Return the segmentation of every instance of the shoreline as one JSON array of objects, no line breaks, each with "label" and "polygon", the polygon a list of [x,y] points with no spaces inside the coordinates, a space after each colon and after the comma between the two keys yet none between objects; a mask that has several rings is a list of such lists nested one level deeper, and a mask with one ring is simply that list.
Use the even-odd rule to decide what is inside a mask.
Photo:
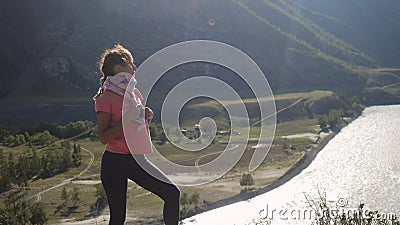
[{"label": "shoreline", "polygon": [[[196,212],[196,213],[185,218],[181,218],[181,220],[194,216],[198,214],[229,205],[238,202],[247,200],[270,191],[281,186],[302,172],[306,168],[307,168],[321,150],[327,145],[330,140],[338,134],[343,127],[347,126],[347,125],[356,118],[352,118],[347,124],[343,124],[335,126],[331,131],[332,132],[321,138],[318,143],[307,150],[301,159],[300,159],[281,176],[276,180],[266,186],[258,187],[257,186],[255,190],[251,191],[242,192],[234,196],[211,203],[204,205],[205,208]],[[106,215],[100,215],[95,218],[91,218],[86,220],[80,221],[65,221],[60,224],[68,225],[93,224],[107,224],[107,221],[103,220],[108,216]],[[126,220],[127,223],[136,221]],[[154,222],[149,224],[155,224]]]},{"label": "shoreline", "polygon": [[[311,147],[307,149],[305,153],[301,159],[300,159],[292,166],[281,176],[276,180],[265,186],[257,187],[256,186],[255,190],[242,192],[238,194],[225,199],[220,200],[212,203],[207,203],[202,210],[197,211],[196,213],[185,218],[181,218],[181,220],[194,216],[198,214],[229,205],[238,202],[247,200],[270,191],[281,186],[302,172],[306,168],[307,168],[316,157],[319,152],[328,144],[330,140],[338,134],[342,128],[346,126],[356,118],[352,118],[349,122],[337,125],[332,129],[330,133],[325,136],[321,137],[318,143]],[[96,217],[81,221],[65,221],[60,224],[68,225],[93,224],[107,224],[107,215],[102,214]],[[131,220],[127,218],[126,222],[129,224],[129,222],[138,222],[134,219],[130,218]],[[149,223],[152,224],[157,224],[155,223]]]},{"label": "shoreline", "polygon": [[299,160],[291,167],[280,177],[276,180],[269,184],[265,186],[260,187],[256,187],[256,190],[243,192],[228,198],[224,199],[205,205],[205,209],[202,210],[191,216],[225,206],[238,202],[247,200],[257,196],[268,192],[279,187],[287,182],[302,172],[306,168],[307,168],[316,157],[319,152],[328,144],[330,140],[336,136],[340,131],[343,128],[355,120],[358,116],[350,118],[350,120],[336,125],[331,129],[331,133],[321,138],[317,144],[317,146],[312,146],[311,148],[307,149],[303,157]]}]

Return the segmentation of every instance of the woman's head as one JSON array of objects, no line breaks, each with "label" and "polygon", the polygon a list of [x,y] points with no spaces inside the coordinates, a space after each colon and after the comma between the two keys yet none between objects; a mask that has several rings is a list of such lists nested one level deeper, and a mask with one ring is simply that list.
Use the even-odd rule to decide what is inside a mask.
[{"label": "woman's head", "polygon": [[100,82],[102,86],[108,76],[112,76],[120,72],[127,72],[133,74],[137,68],[134,64],[134,59],[131,53],[125,48],[121,44],[116,44],[113,48],[107,49],[104,51],[99,62],[99,68],[102,74]]}]

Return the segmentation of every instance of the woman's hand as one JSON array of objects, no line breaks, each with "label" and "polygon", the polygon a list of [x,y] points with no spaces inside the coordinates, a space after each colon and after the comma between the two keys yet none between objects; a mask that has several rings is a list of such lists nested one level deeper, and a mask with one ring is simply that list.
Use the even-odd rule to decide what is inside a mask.
[{"label": "woman's hand", "polygon": [[139,117],[143,117],[144,107],[140,104],[135,107],[137,108],[134,108],[134,107],[123,110],[123,115],[122,113],[123,119],[123,120],[129,123],[139,118]]},{"label": "woman's hand", "polygon": [[145,119],[148,120],[152,120],[154,115],[153,111],[148,107],[145,107]]}]

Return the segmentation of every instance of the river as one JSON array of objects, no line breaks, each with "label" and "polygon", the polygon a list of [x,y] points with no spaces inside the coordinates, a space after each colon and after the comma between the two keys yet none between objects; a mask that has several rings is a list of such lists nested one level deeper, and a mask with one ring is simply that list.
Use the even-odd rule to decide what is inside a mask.
[{"label": "river", "polygon": [[254,224],[262,218],[272,221],[272,224],[311,224],[313,211],[306,199],[306,195],[315,200],[319,199],[319,193],[326,198],[328,203],[331,207],[348,211],[355,210],[360,203],[365,203],[365,209],[379,210],[382,214],[381,216],[389,218],[395,215],[400,216],[400,105],[393,105],[389,106],[377,106],[367,107],[360,117],[341,130],[339,134],[334,137],[317,156],[313,162],[297,176],[278,188],[249,200],[236,203],[199,214],[184,220],[184,225],[195,224],[231,225]]}]

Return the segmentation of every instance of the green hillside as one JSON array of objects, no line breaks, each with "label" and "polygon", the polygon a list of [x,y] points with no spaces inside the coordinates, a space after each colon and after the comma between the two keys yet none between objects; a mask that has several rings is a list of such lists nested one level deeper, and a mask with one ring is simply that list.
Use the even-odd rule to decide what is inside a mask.
[{"label": "green hillside", "polygon": [[[355,95],[366,97],[366,104],[388,104],[399,103],[399,48],[399,17],[395,12],[400,7],[399,3],[387,1],[377,2],[372,0],[348,2],[342,0],[333,2],[278,0],[261,0],[251,1],[229,0],[216,1],[208,0],[173,1],[163,2],[152,0],[143,2],[117,1],[111,3],[105,0],[78,2],[59,0],[56,5],[53,1],[43,1],[39,4],[32,2],[9,2],[0,9],[2,20],[0,27],[2,31],[0,63],[3,69],[0,78],[0,105],[2,109],[1,126],[13,124],[21,111],[36,113],[40,111],[31,109],[47,105],[46,110],[53,111],[55,107],[71,104],[86,108],[81,115],[86,118],[93,103],[91,98],[98,88],[99,73],[96,64],[101,52],[115,43],[120,43],[131,49],[138,65],[157,51],[172,44],[190,40],[213,40],[229,44],[243,51],[253,59],[265,74],[274,93],[308,92],[315,90],[328,90],[344,92],[350,96]],[[190,77],[206,74],[225,81],[240,93],[247,87],[226,68],[211,64],[196,62],[189,65],[182,65],[167,72],[154,93],[159,100],[174,85]],[[59,108],[60,119],[48,118],[50,122],[59,122],[73,119],[68,116],[69,109]]]}]

